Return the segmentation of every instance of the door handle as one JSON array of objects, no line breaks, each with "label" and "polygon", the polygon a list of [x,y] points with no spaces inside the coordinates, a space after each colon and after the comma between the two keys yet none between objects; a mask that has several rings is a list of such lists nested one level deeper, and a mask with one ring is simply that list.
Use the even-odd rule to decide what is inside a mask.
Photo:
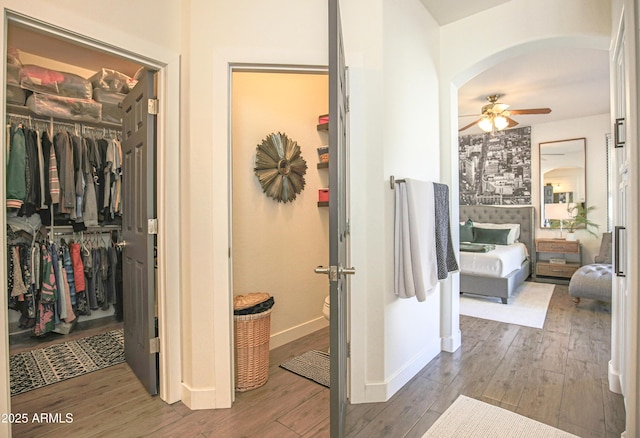
[{"label": "door handle", "polygon": [[614,271],[617,277],[626,277],[625,272],[621,271],[620,262],[620,231],[625,230],[625,226],[614,226],[614,244],[615,248],[614,261]]},{"label": "door handle", "polygon": [[624,124],[625,118],[616,118],[614,126],[614,148],[620,148],[625,146],[625,138],[623,128],[624,130]]},{"label": "door handle", "polygon": [[127,242],[123,240],[124,241],[122,241],[115,243],[116,248],[118,248],[122,250],[126,245],[127,247]]},{"label": "door handle", "polygon": [[341,266],[331,266],[327,267],[321,266],[317,266],[314,270],[315,273],[320,274],[324,274],[328,275],[331,281],[337,281],[340,275],[353,275],[356,273],[356,269],[352,267],[350,268],[345,268]]}]

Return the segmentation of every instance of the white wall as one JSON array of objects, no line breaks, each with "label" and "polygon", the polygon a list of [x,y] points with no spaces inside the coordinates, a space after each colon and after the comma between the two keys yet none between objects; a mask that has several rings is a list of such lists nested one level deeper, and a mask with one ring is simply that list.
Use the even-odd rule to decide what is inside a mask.
[{"label": "white wall", "polygon": [[355,403],[386,400],[440,351],[439,296],[438,291],[424,303],[396,298],[393,292],[393,206],[394,195],[389,186],[389,175],[439,181],[438,154],[438,82],[437,73],[438,43],[437,26],[418,0],[364,2],[342,1],[344,38],[351,80],[351,173],[352,265],[358,270],[351,280],[351,401]]},{"label": "white wall", "polygon": [[[315,274],[312,267],[328,264],[329,247],[328,208],[317,207],[318,189],[328,187],[328,169],[317,169],[317,147],[328,144],[328,131],[317,131],[318,116],[328,112],[328,74],[312,74],[234,72],[232,81],[233,195],[232,229],[233,295],[262,291],[272,294],[275,301],[271,316],[271,349],[329,325],[322,313],[324,300],[328,293],[326,277]],[[265,194],[254,172],[256,148],[268,134],[281,132],[296,141],[307,164],[304,188],[291,203],[279,203]]]},{"label": "white wall", "polygon": [[233,63],[305,65],[327,65],[327,6],[325,1],[317,0],[302,2],[296,0],[215,2],[195,0],[187,5],[189,15],[183,24],[185,28],[182,54],[188,67],[187,82],[183,84],[183,144],[181,209],[187,212],[182,243],[182,307],[185,366],[183,378],[183,401],[193,409],[230,407],[233,398],[231,274],[229,254],[230,236],[230,135],[230,79],[229,66]]},{"label": "white wall", "polygon": [[602,232],[607,231],[607,184],[606,147],[605,134],[611,133],[610,118],[609,114],[541,124],[532,125],[532,205],[536,206],[537,218],[536,237],[558,237],[558,230],[540,229],[539,213],[540,209],[540,178],[539,143],[558,140],[582,137],[586,137],[586,205],[596,207],[589,215],[589,219],[599,225],[597,238],[582,230],[577,230],[577,238],[581,241],[583,249],[582,258],[583,263],[592,263],[594,256],[598,254]]}]

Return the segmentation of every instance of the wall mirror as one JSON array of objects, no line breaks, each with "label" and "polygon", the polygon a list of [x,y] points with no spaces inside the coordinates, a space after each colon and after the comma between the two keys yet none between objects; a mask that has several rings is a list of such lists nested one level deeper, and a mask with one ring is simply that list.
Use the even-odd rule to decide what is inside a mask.
[{"label": "wall mirror", "polygon": [[586,138],[576,138],[549,142],[539,143],[540,175],[541,188],[540,195],[541,204],[540,215],[542,228],[550,228],[552,220],[565,219],[568,215],[566,204],[570,203],[586,205]]}]

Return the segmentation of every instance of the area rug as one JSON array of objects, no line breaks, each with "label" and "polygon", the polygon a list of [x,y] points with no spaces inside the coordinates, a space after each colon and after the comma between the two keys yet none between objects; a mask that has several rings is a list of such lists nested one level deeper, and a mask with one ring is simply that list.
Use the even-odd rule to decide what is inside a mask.
[{"label": "area rug", "polygon": [[330,356],[328,353],[320,351],[312,350],[291,359],[281,364],[280,367],[320,384],[328,388],[330,385]]},{"label": "area rug", "polygon": [[120,329],[96,335],[13,355],[10,358],[11,392],[12,396],[111,366],[124,362],[124,331]]},{"label": "area rug", "polygon": [[500,298],[486,297],[464,293],[460,297],[460,314],[485,319],[538,328],[543,327],[548,307],[555,285],[545,283],[525,282],[514,292],[506,305],[501,303]]},{"label": "area rug", "polygon": [[423,436],[423,438],[557,438],[578,438],[577,436],[504,409],[461,395],[456,400],[439,418]]}]

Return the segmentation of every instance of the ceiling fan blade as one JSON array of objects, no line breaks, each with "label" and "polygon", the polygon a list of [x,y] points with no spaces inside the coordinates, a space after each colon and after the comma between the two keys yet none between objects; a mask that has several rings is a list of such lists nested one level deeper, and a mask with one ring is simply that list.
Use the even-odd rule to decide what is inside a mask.
[{"label": "ceiling fan blade", "polygon": [[478,119],[473,122],[459,129],[459,133],[460,132],[469,128],[478,123],[481,119]]},{"label": "ceiling fan blade", "polygon": [[479,117],[483,114],[474,113],[476,114],[472,114],[460,115],[457,117]]},{"label": "ceiling fan blade", "polygon": [[501,113],[509,108],[509,104],[495,103],[492,108],[491,111],[496,114]]},{"label": "ceiling fan blade", "polygon": [[533,114],[548,114],[552,111],[551,110],[550,108],[536,108],[532,109],[523,109],[517,110],[519,109],[511,110],[509,111],[510,115],[514,115]]},{"label": "ceiling fan blade", "polygon": [[519,124],[518,122],[511,118],[505,116],[508,122],[507,128],[511,128]]}]

